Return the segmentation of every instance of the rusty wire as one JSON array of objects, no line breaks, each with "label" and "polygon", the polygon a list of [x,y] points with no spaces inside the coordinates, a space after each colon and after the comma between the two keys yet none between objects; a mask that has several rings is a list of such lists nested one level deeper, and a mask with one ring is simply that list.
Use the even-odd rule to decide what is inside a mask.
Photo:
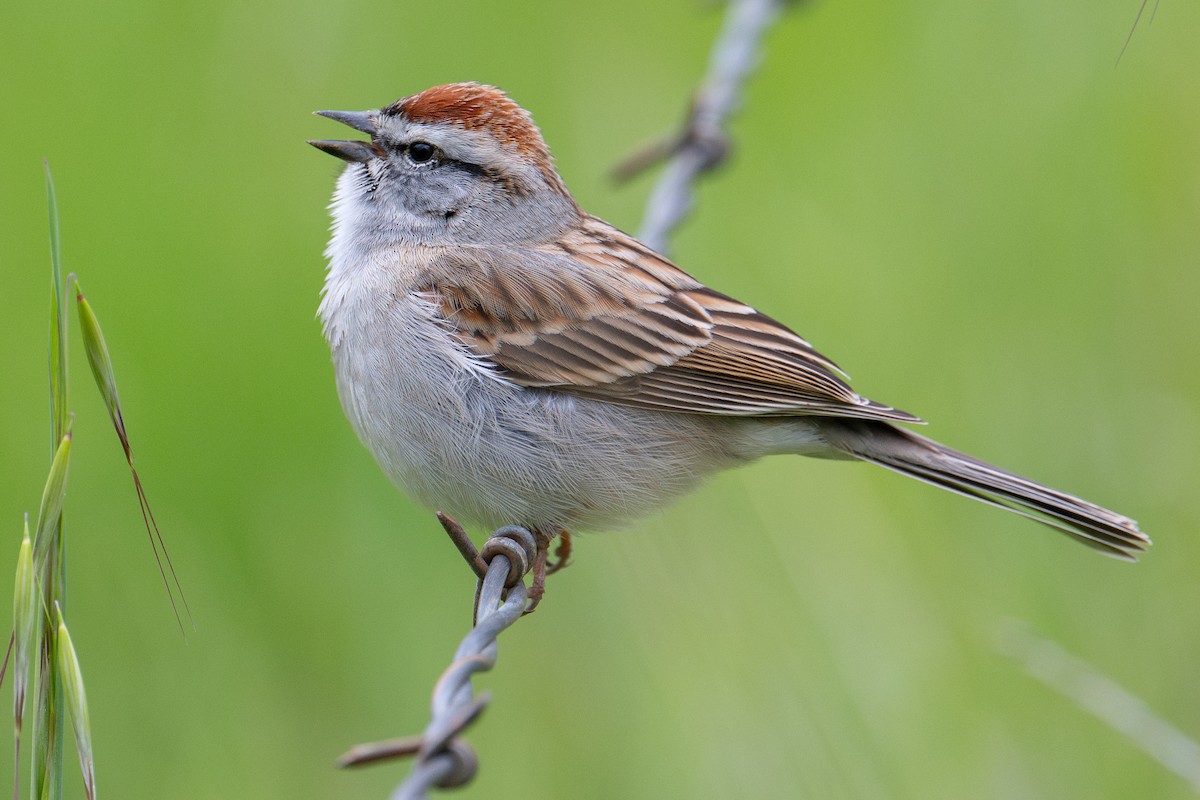
[{"label": "rusty wire", "polygon": [[497,636],[522,616],[527,607],[528,591],[522,579],[534,564],[538,546],[532,532],[516,526],[507,526],[494,532],[478,555],[487,567],[478,583],[475,608],[475,625],[460,644],[449,667],[441,674],[433,690],[430,721],[422,735],[356,746],[339,760],[341,766],[357,766],[403,756],[414,756],[415,763],[408,777],[391,795],[391,800],[419,800],[436,788],[454,788],[469,782],[477,772],[478,760],[473,749],[460,735],[483,711],[490,699],[489,694],[474,695],[471,679],[474,674],[489,670],[496,664]]}]

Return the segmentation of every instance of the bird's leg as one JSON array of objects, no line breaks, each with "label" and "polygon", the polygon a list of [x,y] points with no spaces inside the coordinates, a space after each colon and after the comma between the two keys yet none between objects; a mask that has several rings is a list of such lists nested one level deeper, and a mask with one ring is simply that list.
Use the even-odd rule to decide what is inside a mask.
[{"label": "bird's leg", "polygon": [[530,603],[524,614],[532,613],[540,603],[545,591],[545,580],[547,573],[547,566],[549,547],[552,537],[536,529],[534,533],[537,543],[537,548],[533,571],[533,579],[528,594]]},{"label": "bird's leg", "polygon": [[572,551],[572,538],[570,532],[562,529],[559,534],[559,542],[554,551],[555,561],[548,563],[546,574],[549,575],[555,573],[569,565],[569,561]]},{"label": "bird's leg", "polygon": [[[563,529],[549,534],[539,530],[533,530],[538,547],[533,568],[533,580],[528,593],[530,604],[524,613],[529,614],[537,607],[545,593],[545,584],[546,576],[554,573],[568,565],[572,549],[571,533]],[[437,518],[451,540],[478,578],[482,580],[488,569],[488,565],[484,561],[461,525],[439,510]],[[560,541],[554,551],[555,561],[550,561],[550,546],[555,536],[561,536]]]},{"label": "bird's leg", "polygon": [[[548,534],[536,528],[533,532],[537,543],[537,550],[533,570],[533,579],[528,594],[530,604],[524,613],[528,614],[533,612],[540,603],[545,592],[545,584],[546,576],[555,569],[548,569],[548,565],[550,545],[557,532],[566,535],[566,531],[560,531]],[[563,547],[560,543],[559,550]]]}]

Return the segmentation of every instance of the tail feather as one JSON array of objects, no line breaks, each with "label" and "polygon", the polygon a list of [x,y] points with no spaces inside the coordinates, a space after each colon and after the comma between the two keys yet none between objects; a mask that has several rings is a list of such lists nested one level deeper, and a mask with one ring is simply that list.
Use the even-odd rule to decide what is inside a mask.
[{"label": "tail feather", "polygon": [[1152,543],[1133,520],[1078,498],[1016,475],[883,421],[829,420],[821,425],[823,436],[830,445],[852,456],[1026,517],[1055,529],[1082,543],[1111,556],[1132,561]]}]

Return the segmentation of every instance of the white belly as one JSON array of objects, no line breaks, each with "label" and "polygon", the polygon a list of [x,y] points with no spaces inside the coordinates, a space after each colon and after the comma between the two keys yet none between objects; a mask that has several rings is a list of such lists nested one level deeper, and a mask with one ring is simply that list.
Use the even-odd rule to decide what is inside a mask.
[{"label": "white belly", "polygon": [[336,336],[330,336],[341,402],[354,428],[387,473],[397,483],[429,507],[487,525],[518,524],[545,529],[612,527],[654,510],[694,486],[711,471],[746,460],[729,454],[716,433],[737,421],[713,417],[633,409],[542,390],[525,389],[499,379],[465,352],[434,317],[432,305],[417,295],[374,302],[372,310],[338,322]]}]

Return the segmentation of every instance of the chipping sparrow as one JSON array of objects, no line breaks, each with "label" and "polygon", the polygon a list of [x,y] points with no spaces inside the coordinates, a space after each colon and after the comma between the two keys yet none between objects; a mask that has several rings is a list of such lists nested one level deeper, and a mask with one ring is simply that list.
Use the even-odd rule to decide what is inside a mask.
[{"label": "chipping sparrow", "polygon": [[544,551],[549,539],[568,530],[611,527],[660,508],[714,472],[776,453],[865,460],[1032,518],[1110,555],[1130,559],[1150,543],[1133,520],[969,457],[893,424],[920,422],[917,417],[858,395],[847,385],[837,367],[784,325],[704,285],[632,237],[580,209],[556,171],[545,142],[528,113],[494,87],[462,83],[435,87],[373,112],[316,112],[369,135],[370,141],[313,141],[314,146],[347,162],[333,197],[329,268],[319,312],[332,353],[342,405],[355,430],[391,478],[424,503],[490,526],[518,523],[538,533]]}]

